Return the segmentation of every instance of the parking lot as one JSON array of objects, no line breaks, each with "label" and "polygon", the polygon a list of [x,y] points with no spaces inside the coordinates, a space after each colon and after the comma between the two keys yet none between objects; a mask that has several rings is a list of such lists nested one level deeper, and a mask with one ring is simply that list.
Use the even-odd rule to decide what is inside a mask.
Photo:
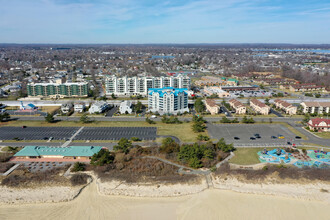
[{"label": "parking lot", "polygon": [[86,127],[73,139],[78,140],[118,140],[122,138],[126,138],[130,139],[132,137],[137,137],[141,139],[142,140],[153,140],[156,138],[157,132],[157,128],[155,127]]},{"label": "parking lot", "polygon": [[[215,139],[219,139],[223,137],[227,143],[233,143],[238,145],[265,144],[287,144],[288,141],[292,143],[298,144],[302,141],[294,138],[296,135],[294,134],[284,126],[279,124],[269,124],[265,125],[261,124],[250,125],[240,124],[217,124],[207,123],[208,130],[210,137]],[[255,138],[255,140],[251,140],[250,138],[255,136],[255,134],[259,134],[261,138]],[[281,134],[284,138],[282,139],[277,137]],[[271,138],[271,136],[276,136],[277,138]],[[237,141],[234,137],[238,137]]]},{"label": "parking lot", "polygon": [[64,140],[69,138],[80,128],[78,127],[29,127],[29,126],[25,128],[19,127],[0,127],[0,140],[13,140],[14,138],[18,138],[21,140],[46,140],[50,138],[51,137],[55,140]]}]

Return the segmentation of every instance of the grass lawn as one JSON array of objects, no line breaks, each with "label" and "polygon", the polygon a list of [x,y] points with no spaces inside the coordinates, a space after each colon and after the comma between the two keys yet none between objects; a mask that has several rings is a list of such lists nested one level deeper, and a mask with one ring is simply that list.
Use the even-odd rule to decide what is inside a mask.
[{"label": "grass lawn", "polygon": [[38,109],[43,112],[53,113],[57,110],[60,109],[60,106],[39,106]]},{"label": "grass lawn", "polygon": [[44,121],[11,121],[5,122],[0,123],[0,126],[18,126],[20,127],[24,125],[26,126],[45,127],[83,127],[81,126],[90,127],[157,127],[157,135],[170,135],[178,137],[182,142],[195,142],[198,134],[208,135],[207,131],[200,133],[194,133],[192,130],[192,122],[187,123],[177,124],[165,124],[161,122],[156,122],[156,124],[149,124],[143,121],[124,121],[126,122],[114,121],[109,122],[107,121],[97,121],[90,123],[85,124],[77,121],[60,121],[56,123],[48,123]]},{"label": "grass lawn", "polygon": [[[236,149],[238,150],[234,151],[235,155],[232,159],[229,160],[230,163],[232,163],[240,165],[251,165],[255,164],[260,163],[257,153],[258,152],[263,150],[263,148],[238,148]],[[266,148],[268,150],[273,149],[275,148]]]},{"label": "grass lawn", "polygon": [[330,139],[330,132],[314,132],[312,133],[321,138]]}]

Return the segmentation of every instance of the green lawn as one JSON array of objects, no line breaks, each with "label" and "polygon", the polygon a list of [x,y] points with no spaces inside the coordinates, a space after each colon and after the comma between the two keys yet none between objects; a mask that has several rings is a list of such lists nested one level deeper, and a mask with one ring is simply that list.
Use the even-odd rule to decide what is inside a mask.
[{"label": "green lawn", "polygon": [[90,127],[157,127],[157,135],[172,135],[177,137],[183,142],[195,142],[198,134],[207,135],[207,131],[202,133],[194,133],[192,130],[192,122],[187,123],[185,122],[181,124],[165,124],[161,122],[156,122],[156,124],[149,124],[143,121],[124,121],[126,122],[116,121],[111,122],[105,121],[97,121],[90,123],[84,124],[80,122],[76,121],[60,121],[56,123],[48,123],[44,121],[12,121],[8,122],[4,122],[0,123],[0,126],[18,126],[20,127],[24,125],[26,126],[43,127],[83,127],[81,126]]},{"label": "green lawn", "polygon": [[[236,148],[238,149],[234,152],[235,154],[235,156],[231,159],[228,162],[240,165],[251,165],[255,164],[260,163],[259,158],[257,154],[258,151],[262,151],[264,149],[262,148]],[[275,148],[266,148],[268,150],[273,149]]]},{"label": "green lawn", "polygon": [[327,139],[330,139],[330,132],[314,132],[312,133],[319,137]]}]

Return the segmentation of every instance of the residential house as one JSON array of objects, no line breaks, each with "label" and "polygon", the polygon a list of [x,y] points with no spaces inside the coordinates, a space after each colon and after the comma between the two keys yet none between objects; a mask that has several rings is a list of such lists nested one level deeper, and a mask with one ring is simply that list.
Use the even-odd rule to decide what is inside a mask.
[{"label": "residential house", "polygon": [[220,106],[216,104],[214,99],[206,99],[205,104],[206,108],[211,114],[212,115],[218,114],[219,110],[220,110]]},{"label": "residential house", "polygon": [[274,102],[275,105],[277,109],[278,108],[284,111],[286,114],[293,115],[297,114],[297,107],[283,100],[278,99],[274,100]]},{"label": "residential house", "polygon": [[119,108],[120,114],[127,114],[125,113],[131,114],[132,112],[132,102],[127,100],[126,101],[122,101],[120,104]]},{"label": "residential house", "polygon": [[109,104],[108,103],[103,101],[101,101],[93,103],[89,109],[89,113],[92,114],[99,113],[103,113],[109,106]]},{"label": "residential house", "polygon": [[270,107],[265,104],[257,99],[251,99],[250,102],[250,106],[258,113],[264,115],[268,115],[270,110]]},{"label": "residential house", "polygon": [[61,109],[62,113],[66,114],[70,112],[73,108],[73,104],[71,103],[66,103],[61,105]]},{"label": "residential house", "polygon": [[83,111],[87,108],[86,107],[84,102],[79,102],[81,103],[74,103],[74,111],[76,112],[80,112],[78,113],[85,112]]},{"label": "residential house", "polygon": [[229,105],[234,109],[235,109],[236,114],[246,114],[246,106],[244,105],[239,101],[235,99],[231,99],[230,101],[229,99]]}]

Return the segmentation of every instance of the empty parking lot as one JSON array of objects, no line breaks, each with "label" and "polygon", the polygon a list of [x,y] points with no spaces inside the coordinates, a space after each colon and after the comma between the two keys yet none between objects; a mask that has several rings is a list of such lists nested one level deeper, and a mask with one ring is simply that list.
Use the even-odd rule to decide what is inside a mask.
[{"label": "empty parking lot", "polygon": [[20,127],[0,127],[0,140],[13,140],[14,138],[18,138],[22,140],[40,140],[47,139],[51,137],[55,140],[61,140],[69,138],[80,128],[78,127],[28,127],[24,128]]},{"label": "empty parking lot", "polygon": [[127,138],[129,139],[133,137],[137,137],[143,140],[153,140],[156,138],[157,132],[157,128],[155,127],[85,127],[75,138],[75,140],[118,140],[122,138]]},{"label": "empty parking lot", "polygon": [[[157,133],[157,127],[84,127],[77,135],[74,139],[77,140],[118,140],[122,138],[128,138],[137,137],[143,140],[155,140]],[[13,140],[14,138],[18,138],[21,140],[43,140],[48,139],[51,137],[55,140],[65,140],[71,138],[79,129],[79,127],[28,127],[24,128],[20,127],[0,127],[0,140]]]},{"label": "empty parking lot", "polygon": [[[223,137],[227,143],[234,143],[239,145],[243,145],[245,144],[249,145],[254,144],[287,144],[288,141],[295,143],[300,143],[300,140],[296,140],[295,137],[296,135],[294,134],[284,126],[279,124],[256,124],[252,125],[238,124],[216,124],[208,123],[208,131],[210,136],[215,139],[219,139]],[[250,140],[250,137],[254,137],[256,133],[259,134],[261,138],[257,138],[254,140]],[[272,140],[271,136],[277,136],[282,135],[285,137],[282,139],[277,138]],[[240,139],[235,141],[234,137],[238,137]]]}]

